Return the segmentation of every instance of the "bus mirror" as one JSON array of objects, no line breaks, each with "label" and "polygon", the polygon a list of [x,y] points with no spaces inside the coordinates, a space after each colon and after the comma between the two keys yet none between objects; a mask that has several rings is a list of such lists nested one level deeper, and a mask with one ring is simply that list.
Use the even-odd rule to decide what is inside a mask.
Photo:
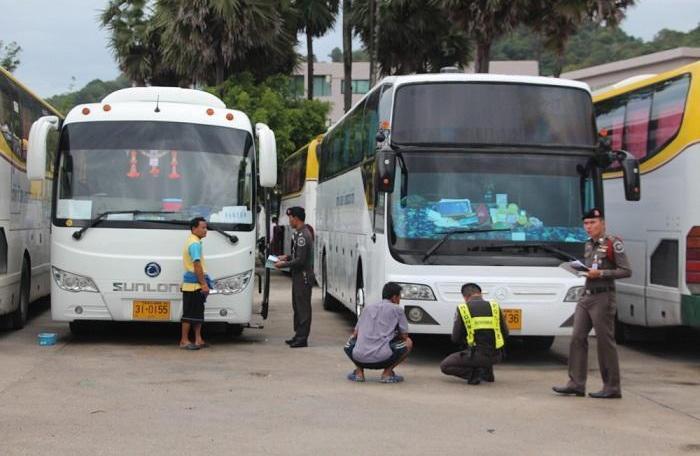
[{"label": "bus mirror", "polygon": [[396,169],[396,153],[390,150],[380,150],[376,156],[376,170],[375,174],[376,178],[375,185],[379,192],[392,193],[394,188],[394,184]]},{"label": "bus mirror", "polygon": [[258,153],[259,181],[261,186],[269,188],[274,187],[277,183],[277,159],[276,142],[274,132],[266,125],[262,123],[257,123],[255,127],[259,146]]},{"label": "bus mirror", "polygon": [[51,130],[57,130],[59,121],[57,116],[45,116],[40,118],[32,124],[29,135],[27,155],[27,163],[26,165],[28,178],[33,181],[44,181],[46,174],[47,142],[48,135]]},{"label": "bus mirror", "polygon": [[628,152],[624,151],[616,151],[615,155],[621,166],[623,173],[624,188],[626,201],[639,201],[641,196],[641,183],[638,159]]}]

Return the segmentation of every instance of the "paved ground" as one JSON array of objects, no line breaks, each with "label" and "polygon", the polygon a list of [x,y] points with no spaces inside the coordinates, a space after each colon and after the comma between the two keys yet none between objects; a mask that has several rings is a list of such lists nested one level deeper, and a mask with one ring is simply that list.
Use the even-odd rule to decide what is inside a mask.
[{"label": "paved ground", "polygon": [[[291,350],[282,341],[290,335],[289,279],[276,275],[270,317],[264,330],[247,330],[239,340],[228,340],[221,331],[209,334],[213,348],[190,353],[177,349],[178,326],[112,326],[101,334],[77,340],[71,337],[65,324],[51,323],[47,303],[37,306],[29,326],[20,332],[0,332],[0,455],[88,455],[271,454],[276,455],[371,454],[700,454],[700,349],[695,336],[672,343],[649,343],[621,349],[624,395],[621,401],[555,397],[549,387],[564,381],[567,340],[557,340],[554,349],[544,354],[514,352],[506,363],[496,368],[497,383],[471,387],[459,380],[440,375],[437,365],[450,348],[443,338],[418,338],[416,353],[399,372],[407,377],[404,384],[386,385],[374,381],[355,385],[343,379],[351,367],[340,349],[353,324],[350,314],[323,312],[315,289],[311,348]],[[35,335],[44,329],[59,332],[59,343],[52,347],[38,347]],[[597,372],[591,371],[591,391],[599,388]]]}]

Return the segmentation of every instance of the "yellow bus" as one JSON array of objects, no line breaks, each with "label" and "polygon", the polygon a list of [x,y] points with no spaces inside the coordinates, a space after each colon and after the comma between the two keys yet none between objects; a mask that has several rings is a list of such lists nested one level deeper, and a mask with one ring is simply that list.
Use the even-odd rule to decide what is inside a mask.
[{"label": "yellow bus", "polygon": [[316,196],[319,168],[317,149],[324,135],[319,135],[310,142],[289,156],[283,163],[281,181],[281,197],[278,226],[283,227],[282,251],[286,254],[290,254],[291,248],[291,232],[286,215],[286,210],[291,207],[298,206],[304,207],[306,212],[306,223],[314,229],[316,213]]},{"label": "yellow bus", "polygon": [[623,341],[629,333],[627,325],[646,327],[700,326],[700,181],[696,171],[700,169],[700,61],[665,73],[643,78],[634,78],[594,94],[597,127],[609,131],[613,149],[625,149],[640,160],[640,170],[644,184],[640,201],[635,203],[626,202],[621,193],[622,175],[616,168],[609,168],[604,175],[605,197],[608,231],[623,238],[633,269],[633,276],[617,285],[618,340]]},{"label": "yellow bus", "polygon": [[[0,316],[9,316],[12,328],[19,329],[25,325],[30,302],[50,294],[49,249],[49,224],[51,201],[51,182],[31,182],[27,177],[27,148],[30,130],[34,121],[43,116],[56,116],[56,124],[62,119],[60,113],[34,93],[0,66]],[[52,176],[58,135],[53,131],[50,137],[51,143],[46,163],[47,175]]]}]

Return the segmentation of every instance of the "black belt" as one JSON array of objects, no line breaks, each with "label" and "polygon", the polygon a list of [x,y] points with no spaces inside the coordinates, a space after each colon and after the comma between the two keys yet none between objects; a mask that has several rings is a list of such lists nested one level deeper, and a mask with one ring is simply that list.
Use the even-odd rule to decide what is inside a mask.
[{"label": "black belt", "polygon": [[615,291],[615,287],[594,287],[592,288],[587,288],[584,290],[584,294],[587,295],[593,295],[602,293]]}]

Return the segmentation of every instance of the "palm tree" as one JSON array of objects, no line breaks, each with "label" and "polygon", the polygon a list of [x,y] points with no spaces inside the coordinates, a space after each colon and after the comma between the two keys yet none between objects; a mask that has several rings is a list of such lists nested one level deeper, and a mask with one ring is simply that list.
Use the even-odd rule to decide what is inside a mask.
[{"label": "palm tree", "polygon": [[149,39],[148,34],[148,19],[146,15],[146,0],[110,0],[106,8],[101,12],[100,19],[101,26],[110,32],[109,45],[115,55],[120,70],[125,75],[137,86],[144,86],[150,75],[150,62],[148,46]]},{"label": "palm tree", "polygon": [[470,43],[466,33],[450,23],[450,19],[440,5],[433,0],[395,0],[379,2],[379,13],[375,15],[381,18],[381,28],[374,28],[377,37],[373,37],[373,29],[370,25],[371,0],[355,0],[353,11],[353,22],[357,32],[368,48],[373,40],[378,44],[375,51],[378,66],[383,74],[404,74],[420,72],[437,72],[441,67],[454,65],[461,66],[467,63],[470,53]]},{"label": "palm tree", "polygon": [[449,13],[450,17],[464,29],[470,33],[476,42],[476,51],[475,72],[480,73],[488,73],[491,47],[493,43],[497,38],[513,29],[521,21],[524,14],[531,6],[532,1],[526,0],[441,0],[441,4]]},{"label": "palm tree", "polygon": [[339,0],[295,0],[292,4],[297,11],[299,16],[298,31],[306,34],[307,58],[307,99],[313,99],[313,71],[314,67],[313,38],[322,36],[333,27],[339,7]]},{"label": "palm tree", "polygon": [[344,79],[343,83],[344,87],[344,112],[348,112],[352,106],[352,23],[351,19],[352,13],[352,0],[343,0],[342,4],[343,22],[343,50],[344,72]]},{"label": "palm tree", "polygon": [[166,61],[182,74],[190,74],[196,83],[209,83],[219,85],[226,79],[235,63],[242,62],[254,50],[269,46],[273,47],[279,44],[278,38],[284,31],[284,22],[281,15],[280,1],[234,0],[158,0],[156,8],[156,23],[163,28],[163,48]]}]

